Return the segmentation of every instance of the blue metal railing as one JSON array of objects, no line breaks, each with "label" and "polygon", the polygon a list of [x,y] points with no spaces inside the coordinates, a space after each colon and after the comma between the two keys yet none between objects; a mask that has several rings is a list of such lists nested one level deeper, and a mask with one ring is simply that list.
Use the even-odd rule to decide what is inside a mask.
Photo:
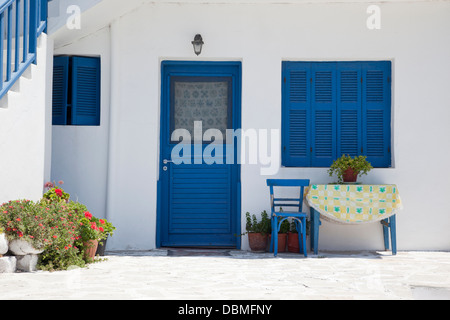
[{"label": "blue metal railing", "polygon": [[6,94],[23,73],[32,63],[36,64],[37,46],[37,40],[41,33],[46,31],[47,26],[48,0],[5,0],[0,6],[0,100]]}]

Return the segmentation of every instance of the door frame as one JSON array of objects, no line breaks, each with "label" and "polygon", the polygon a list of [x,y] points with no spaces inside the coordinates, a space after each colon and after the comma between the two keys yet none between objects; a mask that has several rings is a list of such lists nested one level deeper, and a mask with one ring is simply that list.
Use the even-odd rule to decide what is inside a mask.
[{"label": "door frame", "polygon": [[[177,68],[176,73],[188,76],[199,76],[206,75],[211,76],[215,74],[221,76],[226,75],[226,73],[221,73],[221,69],[233,67],[237,69],[237,74],[233,74],[236,82],[233,88],[235,92],[233,90],[234,101],[232,113],[233,113],[233,129],[241,129],[242,79],[242,65],[241,61],[195,61],[173,60],[164,60],[160,62],[161,71],[160,76],[160,128],[159,132],[160,136],[158,150],[158,166],[157,195],[156,238],[156,248],[162,247],[162,233],[164,233],[162,220],[164,217],[162,210],[163,205],[162,202],[168,200],[163,194],[161,177],[163,173],[163,157],[162,150],[164,141],[167,137],[167,132],[163,132],[167,127],[167,112],[165,112],[165,105],[169,101],[170,95],[170,80],[166,78],[172,68]],[[235,215],[235,230],[231,231],[236,237],[236,249],[241,249],[241,166],[238,162],[237,177],[237,186],[231,190],[235,190],[234,198],[236,206]],[[219,71],[211,72],[215,67]],[[236,144],[240,146],[240,142]]]}]

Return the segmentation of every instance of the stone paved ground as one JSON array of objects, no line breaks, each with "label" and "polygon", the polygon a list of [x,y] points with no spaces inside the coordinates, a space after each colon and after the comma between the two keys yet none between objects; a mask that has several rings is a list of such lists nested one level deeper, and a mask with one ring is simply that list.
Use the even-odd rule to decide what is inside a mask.
[{"label": "stone paved ground", "polygon": [[422,299],[450,299],[450,252],[399,252],[395,257],[389,252],[322,252],[318,255],[305,258],[301,255],[289,253],[280,254],[276,259],[269,253],[254,253],[243,251],[235,251],[202,253],[198,250],[172,251],[170,256],[167,250],[154,250],[134,252],[108,252],[106,261],[91,264],[88,268],[57,272],[42,272],[6,274],[0,274],[0,300],[19,299],[43,299],[47,300],[72,299],[113,299],[212,300],[233,300],[242,299],[249,300],[310,299],[314,300],[333,299]]}]

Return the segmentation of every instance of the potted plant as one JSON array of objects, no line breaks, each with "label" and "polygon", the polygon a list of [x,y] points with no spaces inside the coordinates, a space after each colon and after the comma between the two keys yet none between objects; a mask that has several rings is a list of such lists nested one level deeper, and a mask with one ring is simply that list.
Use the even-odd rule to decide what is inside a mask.
[{"label": "potted plant", "polygon": [[353,158],[349,155],[344,155],[336,160],[335,160],[328,171],[330,177],[334,174],[336,174],[338,178],[338,183],[352,183],[356,182],[358,175],[365,175],[373,168],[371,164],[366,160],[366,156],[358,156]]},{"label": "potted plant", "polygon": [[271,221],[265,209],[261,214],[261,218],[259,221],[254,213],[251,217],[249,212],[246,213],[246,230],[248,235],[249,243],[250,247],[252,251],[263,252],[265,251],[267,244],[267,238],[271,228]]},{"label": "potted plant", "polygon": [[97,250],[96,255],[98,254],[100,256],[104,256],[105,252],[105,248],[108,236],[112,236],[114,231],[117,229],[112,225],[113,224],[105,219],[98,219],[99,221],[99,229],[101,233],[101,234]]},{"label": "potted plant", "polygon": [[[292,221],[290,225],[290,230],[288,234],[287,244],[289,252],[298,253],[300,252],[299,241],[298,232],[295,221]],[[306,220],[306,236],[309,236],[309,220]]]},{"label": "potted plant", "polygon": [[[281,223],[280,228],[278,232],[278,252],[284,252],[286,251],[286,247],[288,235],[288,233],[290,229],[290,224],[288,220],[286,219]],[[269,237],[269,241],[271,241],[271,234]]]},{"label": "potted plant", "polygon": [[21,248],[26,248],[30,253],[37,254],[42,252],[46,246],[46,242],[49,237],[48,231],[44,228],[41,212],[40,213],[41,208],[33,202],[29,200],[18,200],[14,201],[10,201],[0,206],[0,224],[5,231],[5,235],[10,245],[9,250],[17,248],[18,253],[21,255],[27,253],[23,253]]},{"label": "potted plant", "polygon": [[80,219],[79,223],[81,227],[81,238],[83,245],[84,256],[87,261],[92,261],[95,257],[98,246],[98,242],[102,235],[100,229],[101,228],[97,225],[98,219],[93,216],[89,211],[84,211],[84,217]]},{"label": "potted plant", "polygon": [[[45,183],[44,188],[49,189],[44,193],[43,198],[43,199],[47,199],[49,201],[63,201],[68,202],[70,195],[67,193],[59,186],[56,183],[49,182]],[[62,180],[58,182],[60,185],[64,183]]]}]

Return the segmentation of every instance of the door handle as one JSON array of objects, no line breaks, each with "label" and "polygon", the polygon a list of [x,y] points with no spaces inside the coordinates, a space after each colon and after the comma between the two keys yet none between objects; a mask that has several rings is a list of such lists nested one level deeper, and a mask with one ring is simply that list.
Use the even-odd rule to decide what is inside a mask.
[{"label": "door handle", "polygon": [[174,162],[171,160],[164,159],[163,162],[163,164],[172,163]]}]

